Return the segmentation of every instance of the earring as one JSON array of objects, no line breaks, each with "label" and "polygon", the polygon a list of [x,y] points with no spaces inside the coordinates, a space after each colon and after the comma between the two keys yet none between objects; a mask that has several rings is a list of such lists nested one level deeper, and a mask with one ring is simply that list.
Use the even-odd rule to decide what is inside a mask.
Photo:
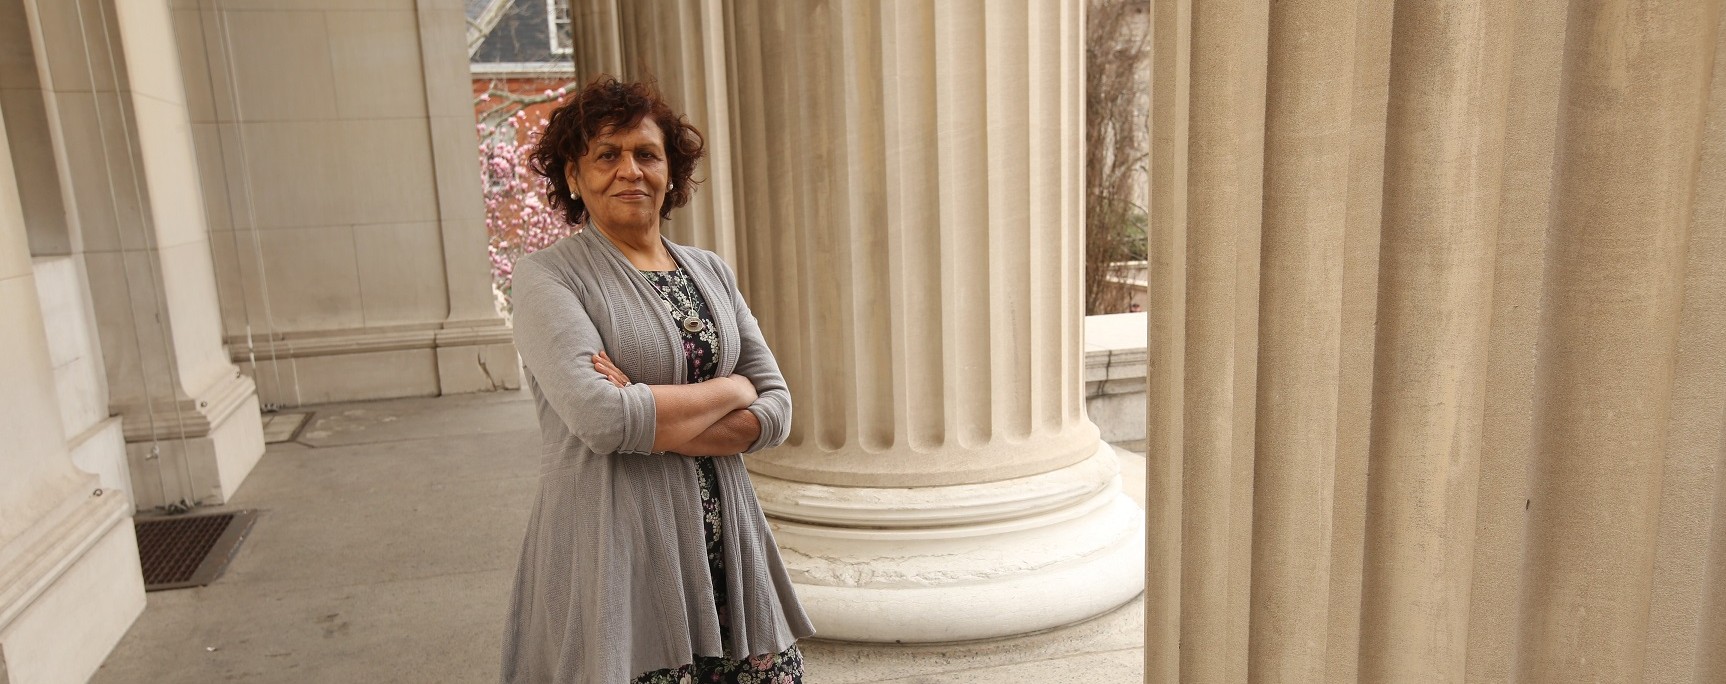
[{"label": "earring", "polygon": [[675,184],[673,183],[668,183],[667,189],[670,190],[675,188]]},{"label": "earring", "polygon": [[570,193],[570,198],[573,200],[579,200],[579,196],[573,189]]}]

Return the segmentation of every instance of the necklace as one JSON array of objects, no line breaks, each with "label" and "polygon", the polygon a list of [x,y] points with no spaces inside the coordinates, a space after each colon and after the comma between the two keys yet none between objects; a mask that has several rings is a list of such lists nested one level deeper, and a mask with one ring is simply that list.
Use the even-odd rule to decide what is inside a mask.
[{"label": "necklace", "polygon": [[[700,318],[694,301],[689,301],[689,308],[685,311],[680,311],[672,302],[665,292],[661,291],[660,296],[672,316],[681,326],[683,330],[689,333],[698,333],[705,329],[705,324]],[[668,272],[672,274],[681,274],[681,270]],[[668,280],[672,280],[675,276],[668,276]]]}]

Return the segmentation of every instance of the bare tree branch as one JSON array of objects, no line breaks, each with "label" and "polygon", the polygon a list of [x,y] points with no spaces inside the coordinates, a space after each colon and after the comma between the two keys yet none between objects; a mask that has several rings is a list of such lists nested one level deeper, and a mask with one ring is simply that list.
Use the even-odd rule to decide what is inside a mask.
[{"label": "bare tree branch", "polygon": [[1086,36],[1086,186],[1085,301],[1087,314],[1127,312],[1133,290],[1125,283],[1120,263],[1145,259],[1145,231],[1149,214],[1139,200],[1141,179],[1148,179],[1148,130],[1149,40],[1148,3],[1141,0],[1089,0]]}]

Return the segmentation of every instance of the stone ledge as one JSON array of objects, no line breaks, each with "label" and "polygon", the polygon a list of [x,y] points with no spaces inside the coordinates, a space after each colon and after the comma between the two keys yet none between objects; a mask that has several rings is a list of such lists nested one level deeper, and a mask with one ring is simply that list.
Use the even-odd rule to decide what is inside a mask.
[{"label": "stone ledge", "polygon": [[1147,313],[1134,313],[1087,316],[1084,323],[1085,361],[1085,398],[1088,417],[1098,425],[1105,441],[1134,450],[1143,450],[1146,433],[1145,420],[1145,397],[1147,377]]},{"label": "stone ledge", "polygon": [[95,476],[88,476],[85,483],[35,527],[32,533],[0,550],[0,647],[7,652],[0,681],[86,681],[144,608],[143,586],[130,519],[130,504],[122,492],[108,491],[95,495]]},{"label": "stone ledge", "polygon": [[518,389],[521,385],[520,364],[513,346],[513,332],[500,318],[417,325],[294,333],[253,340],[248,348],[245,338],[227,338],[231,358],[257,380],[259,398],[268,407],[291,406]]},{"label": "stone ledge", "polygon": [[513,343],[513,331],[500,320],[485,322],[466,322],[443,325],[410,326],[370,329],[326,331],[280,334],[248,341],[244,336],[231,336],[225,340],[230,350],[230,358],[237,363],[243,363],[337,355],[464,346],[481,346]]}]

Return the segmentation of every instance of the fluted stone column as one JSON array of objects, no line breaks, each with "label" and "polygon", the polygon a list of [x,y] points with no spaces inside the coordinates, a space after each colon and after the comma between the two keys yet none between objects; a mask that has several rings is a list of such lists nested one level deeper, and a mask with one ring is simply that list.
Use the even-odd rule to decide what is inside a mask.
[{"label": "fluted stone column", "polygon": [[[1657,570],[1666,569],[1662,501],[1677,496],[1690,500],[1687,483],[1662,480],[1666,467],[1687,467],[1690,458],[1719,459],[1705,448],[1685,455],[1687,432],[1672,422],[1690,391],[1719,397],[1724,378],[1716,360],[1702,356],[1711,373],[1676,376],[1684,341],[1718,346],[1720,326],[1703,323],[1711,338],[1684,340],[1684,310],[1698,307],[1686,292],[1687,255],[1693,234],[1718,235],[1719,227],[1693,224],[1705,117],[1726,116],[1719,109],[1709,112],[1709,75],[1720,35],[1721,3],[1642,5],[1626,1],[1572,7],[1565,53],[1558,167],[1564,171],[1554,182],[1555,221],[1549,234],[1548,299],[1542,312],[1535,391],[1543,400],[1535,408],[1527,582],[1538,589],[1523,604],[1521,675],[1531,681],[1636,680],[1664,667],[1647,662],[1649,644],[1672,636],[1650,633]],[[1720,412],[1702,422],[1719,440]],[[1700,550],[1672,550],[1691,558],[1680,567],[1701,561]],[[1701,264],[1700,276],[1721,264]],[[1617,45],[1643,45],[1622,53]]]},{"label": "fluted stone column", "polygon": [[1413,3],[1395,18],[1390,75],[1393,85],[1422,85],[1397,90],[1388,107],[1382,228],[1389,235],[1380,252],[1376,374],[1371,411],[1374,416],[1368,469],[1377,485],[1368,490],[1365,537],[1380,542],[1366,546],[1363,564],[1359,678],[1364,681],[1412,681],[1434,672],[1461,672],[1465,665],[1473,534],[1446,534],[1448,530],[1473,530],[1479,481],[1494,252],[1502,187],[1504,115],[1509,77],[1509,32],[1488,29],[1512,21],[1512,2],[1483,0],[1450,7]]},{"label": "fluted stone column", "polygon": [[751,458],[758,496],[775,526],[785,560],[822,636],[840,640],[926,642],[987,638],[1054,627],[1101,614],[1142,590],[1142,513],[1120,490],[1116,458],[1083,412],[1080,273],[1082,248],[1082,5],[1073,1],[810,4],[741,2],[726,6],[727,50],[732,65],[738,223],[746,292],[792,386],[797,416],[787,445]]},{"label": "fluted stone column", "polygon": [[1151,682],[1397,681],[1718,681],[1720,671],[1726,490],[1726,162],[1726,30],[1720,4],[1471,0],[1262,4],[1216,0],[1177,0],[1159,5],[1153,187],[1150,415],[1152,581],[1146,601]]},{"label": "fluted stone column", "polygon": [[569,0],[572,36],[571,64],[575,79],[584,83],[598,73],[621,75],[623,68],[623,56],[620,43],[623,37],[620,27],[620,0]]},{"label": "fluted stone column", "polygon": [[[696,178],[701,185],[689,204],[673,213],[664,230],[673,241],[706,247],[739,267],[735,233],[733,167],[739,161],[731,152],[731,104],[726,70],[724,12],[719,0],[609,0],[615,7],[621,65],[612,74],[627,80],[654,80],[671,105],[704,133],[707,158]],[[603,45],[605,31],[589,31],[583,34]],[[577,63],[576,79],[585,81],[594,75],[582,70]]]}]

